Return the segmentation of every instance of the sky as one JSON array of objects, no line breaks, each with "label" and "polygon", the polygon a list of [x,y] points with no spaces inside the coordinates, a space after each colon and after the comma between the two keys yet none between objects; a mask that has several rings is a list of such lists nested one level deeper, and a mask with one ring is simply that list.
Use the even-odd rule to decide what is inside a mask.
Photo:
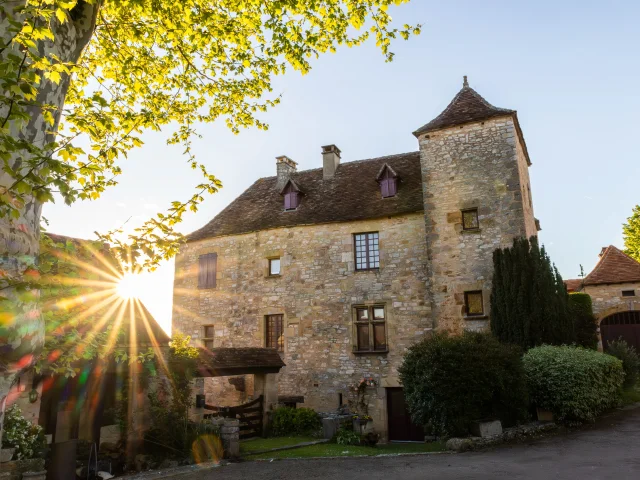
[{"label": "sky", "polygon": [[[335,144],[341,149],[343,162],[418,150],[417,139],[410,133],[439,114],[462,86],[462,75],[468,75],[470,85],[494,106],[516,109],[532,162],[530,169],[535,214],[541,221],[540,237],[564,278],[577,278],[581,263],[587,273],[595,265],[600,248],[612,244],[622,248],[622,225],[640,199],[640,155],[636,141],[640,127],[640,56],[640,2],[545,1],[525,2],[489,0],[439,2],[412,0],[409,4],[389,9],[396,25],[422,23],[422,35],[393,43],[394,61],[387,64],[373,42],[354,49],[345,48],[314,61],[310,73],[303,76],[295,71],[274,79],[274,95],[282,95],[282,103],[261,117],[270,125],[269,131],[245,130],[235,136],[222,123],[200,126],[201,139],[194,141],[194,152],[223,183],[223,190],[207,199],[198,212],[187,216],[178,229],[186,234],[204,225],[260,177],[276,175],[275,156],[286,155],[298,162],[298,170],[322,167],[321,145]],[[167,133],[144,134],[144,146],[132,152],[123,163],[118,185],[93,202],[45,205],[42,213],[49,221],[48,231],[81,238],[95,238],[93,232],[137,223],[169,207],[171,201],[188,199],[201,178],[189,169],[179,147],[166,146]],[[140,299],[165,329],[170,330],[174,263],[170,261],[143,278]]]}]

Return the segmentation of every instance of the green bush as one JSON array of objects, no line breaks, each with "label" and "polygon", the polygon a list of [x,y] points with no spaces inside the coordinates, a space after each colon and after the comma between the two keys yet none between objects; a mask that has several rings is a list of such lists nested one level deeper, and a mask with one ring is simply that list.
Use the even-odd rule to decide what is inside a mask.
[{"label": "green bush", "polygon": [[5,413],[4,426],[2,441],[2,448],[15,448],[13,460],[36,458],[41,455],[46,446],[46,442],[42,427],[38,425],[33,424],[24,418],[19,407],[14,404],[7,409]]},{"label": "green bush", "polygon": [[302,408],[296,409],[288,407],[281,407],[274,410],[271,420],[271,434],[274,436],[284,436],[294,434],[305,434],[314,433],[320,429],[321,425],[321,421],[319,416],[314,410],[307,408]]},{"label": "green bush", "polygon": [[618,340],[609,342],[606,353],[615,357],[622,361],[622,366],[625,374],[624,387],[632,387],[637,383],[640,372],[640,359],[634,347],[629,345],[621,338]]},{"label": "green bush", "polygon": [[360,435],[353,431],[345,428],[340,428],[336,434],[336,443],[340,445],[360,445],[361,439]]},{"label": "green bush", "polygon": [[561,346],[541,346],[529,350],[524,356],[523,361],[531,400],[539,408],[552,411],[557,421],[571,423],[592,420],[603,411],[616,405],[619,400],[621,386],[624,379],[624,374],[621,361],[609,355],[579,347]]},{"label": "green bush", "polygon": [[527,418],[527,395],[522,362],[522,352],[518,347],[499,343],[492,335],[468,332],[459,336],[449,336],[444,333],[437,333],[410,348],[399,371],[406,402],[415,423],[423,426],[435,435],[467,435],[470,422],[487,418],[499,418],[507,427]]},{"label": "green bush", "polygon": [[575,342],[577,345],[596,350],[598,342],[597,333],[597,326],[595,317],[593,313],[591,296],[585,293],[576,292],[569,294],[569,308],[574,322]]}]

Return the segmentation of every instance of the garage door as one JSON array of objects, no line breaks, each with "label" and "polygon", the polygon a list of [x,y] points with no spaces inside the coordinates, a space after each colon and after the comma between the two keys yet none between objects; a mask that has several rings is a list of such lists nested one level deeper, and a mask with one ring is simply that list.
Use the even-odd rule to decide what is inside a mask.
[{"label": "garage door", "polygon": [[424,441],[424,437],[423,429],[412,422],[411,418],[406,406],[402,388],[387,388],[387,405],[388,423],[389,441]]},{"label": "garage door", "polygon": [[628,311],[614,314],[602,320],[600,324],[600,329],[603,345],[603,349],[606,351],[609,342],[621,338],[626,341],[629,345],[633,346],[640,352],[640,311]]}]

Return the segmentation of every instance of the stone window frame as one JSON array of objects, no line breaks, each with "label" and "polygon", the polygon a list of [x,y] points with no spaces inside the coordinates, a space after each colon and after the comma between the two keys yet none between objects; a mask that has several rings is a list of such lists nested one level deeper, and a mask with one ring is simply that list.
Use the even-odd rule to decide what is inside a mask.
[{"label": "stone window frame", "polygon": [[[210,349],[214,349],[215,331],[215,324],[207,324],[202,326],[202,332],[201,343],[204,348]],[[210,334],[212,335],[208,335],[207,329],[211,328]],[[207,346],[208,342],[210,342],[210,346]]]},{"label": "stone window frame", "polygon": [[[284,314],[280,313],[276,314],[268,314],[264,316],[264,330],[265,348],[273,348],[280,353],[284,353],[284,341],[285,335],[284,318]],[[272,334],[273,327],[271,323],[272,319],[274,322],[279,320],[280,331],[280,335],[276,337],[277,329]]]},{"label": "stone window frame", "polygon": [[[380,268],[380,235],[379,231],[371,231],[369,232],[361,232],[353,233],[354,259],[354,269],[356,272],[363,271],[378,271]],[[366,267],[358,267],[358,254],[359,252],[358,237],[365,235],[364,246],[364,257],[366,261]],[[376,255],[373,256],[373,260],[371,260],[370,251],[370,236],[372,236],[375,235],[375,251]],[[363,248],[361,244],[359,248]],[[362,250],[360,250],[361,254]]]},{"label": "stone window frame", "polygon": [[[388,329],[389,315],[386,303],[379,302],[371,303],[368,302],[364,304],[358,304],[352,305],[352,315],[353,319],[352,324],[352,339],[352,352],[355,354],[385,354],[389,352]],[[368,338],[369,348],[363,349],[359,348],[358,333],[358,326],[368,325]],[[382,325],[384,329],[384,348],[375,348],[375,325]],[[360,310],[366,310],[368,317],[366,321],[360,321],[358,315]],[[374,311],[377,308],[382,308],[384,317],[382,319],[375,318]]]},{"label": "stone window frame", "polygon": [[[471,208],[466,208],[461,210],[461,216],[462,230],[466,232],[474,232],[480,230],[479,215],[478,207]],[[475,216],[475,226],[467,226],[465,223],[465,214],[474,212]]]},{"label": "stone window frame", "polygon": [[[483,290],[470,290],[464,292],[464,314],[466,318],[475,319],[486,318],[486,314],[484,294]],[[481,300],[482,310],[480,313],[469,313],[469,295],[479,295]]]},{"label": "stone window frame", "polygon": [[[279,256],[275,256],[267,258],[268,267],[267,274],[270,277],[280,277],[282,274],[282,258]],[[279,264],[278,267],[278,273],[273,273],[272,270],[272,261],[277,260]]]},{"label": "stone window frame", "polygon": [[621,297],[627,298],[636,297],[636,293],[635,289],[626,289],[621,291]]}]

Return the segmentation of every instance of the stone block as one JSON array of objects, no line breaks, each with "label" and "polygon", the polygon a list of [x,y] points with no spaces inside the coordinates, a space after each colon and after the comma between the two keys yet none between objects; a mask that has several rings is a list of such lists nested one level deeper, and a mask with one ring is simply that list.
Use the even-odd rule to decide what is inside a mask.
[{"label": "stone block", "polygon": [[328,439],[333,438],[340,426],[340,418],[323,418],[322,420],[323,438]]},{"label": "stone block", "polygon": [[501,435],[503,431],[502,426],[500,420],[495,420],[491,421],[480,421],[472,422],[471,427],[471,433],[476,436],[483,438],[495,437]]}]

